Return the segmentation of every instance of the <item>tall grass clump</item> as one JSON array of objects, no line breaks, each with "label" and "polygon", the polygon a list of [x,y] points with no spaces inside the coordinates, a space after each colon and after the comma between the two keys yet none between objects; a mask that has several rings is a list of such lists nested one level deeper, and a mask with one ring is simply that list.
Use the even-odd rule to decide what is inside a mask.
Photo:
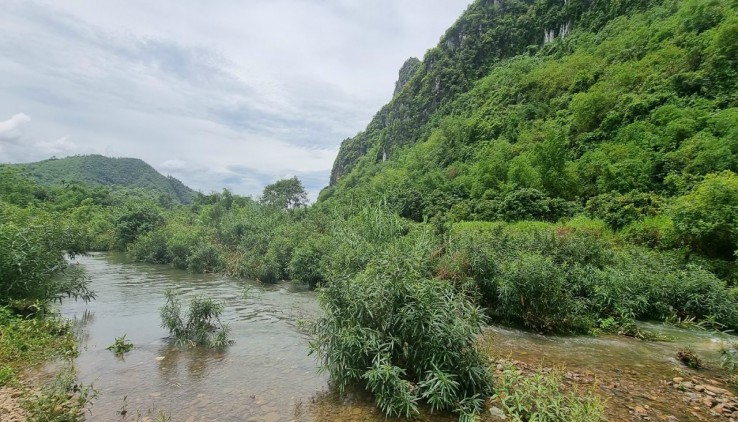
[{"label": "tall grass clump", "polygon": [[484,400],[492,391],[491,378],[485,360],[475,347],[475,341],[483,323],[483,313],[448,281],[432,278],[430,258],[437,242],[427,226],[416,228],[373,257],[364,270],[354,275],[332,279],[320,292],[320,304],[326,314],[313,325],[310,349],[320,360],[321,370],[329,373],[334,384],[342,392],[347,385],[357,383],[365,386],[374,396],[378,407],[388,416],[410,417],[418,413],[419,402],[426,402],[432,410],[452,410],[459,413],[463,419],[472,418],[481,410]]},{"label": "tall grass clump", "polygon": [[229,339],[229,327],[220,321],[220,317],[224,309],[224,305],[208,298],[196,297],[191,300],[189,308],[183,312],[181,302],[170,289],[166,293],[166,302],[160,311],[162,323],[162,327],[167,329],[179,346],[191,347],[199,345],[215,348],[222,348],[233,342]]}]

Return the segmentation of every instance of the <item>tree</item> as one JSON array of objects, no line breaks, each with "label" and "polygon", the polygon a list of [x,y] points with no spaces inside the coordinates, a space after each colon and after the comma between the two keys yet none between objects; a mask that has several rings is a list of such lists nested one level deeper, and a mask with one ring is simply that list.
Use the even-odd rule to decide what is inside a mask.
[{"label": "tree", "polygon": [[287,210],[292,210],[297,208],[306,206],[308,201],[307,194],[300,180],[296,176],[289,179],[283,179],[266,186],[263,191],[261,199],[261,203],[270,207]]},{"label": "tree", "polygon": [[704,180],[690,193],[677,199],[672,211],[672,216],[677,233],[681,240],[691,247],[711,257],[734,259],[734,252],[738,247],[738,175],[730,171],[706,175]]}]

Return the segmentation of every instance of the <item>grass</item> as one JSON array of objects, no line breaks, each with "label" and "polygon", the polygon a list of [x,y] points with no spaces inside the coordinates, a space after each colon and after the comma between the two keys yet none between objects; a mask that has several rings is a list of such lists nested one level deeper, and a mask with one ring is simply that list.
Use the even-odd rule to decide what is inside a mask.
[{"label": "grass", "polygon": [[0,308],[0,360],[3,364],[0,368],[0,385],[16,377],[8,374],[19,374],[24,370],[56,357],[73,358],[78,354],[77,345],[69,322],[55,316],[40,316],[25,318],[13,314],[6,308]]},{"label": "grass", "polygon": [[604,402],[591,391],[581,393],[575,389],[567,391],[561,388],[562,379],[560,374],[556,372],[545,373],[538,371],[528,376],[511,364],[506,364],[497,378],[496,391],[492,398],[492,404],[493,414],[514,422],[533,421],[564,422],[594,422],[604,420]]},{"label": "grass", "polygon": [[74,367],[70,365],[57,374],[53,381],[34,393],[26,395],[21,404],[28,414],[30,420],[49,422],[75,422],[84,421],[86,413],[88,412],[93,400],[97,397],[97,392],[89,385],[82,384],[77,381]]}]

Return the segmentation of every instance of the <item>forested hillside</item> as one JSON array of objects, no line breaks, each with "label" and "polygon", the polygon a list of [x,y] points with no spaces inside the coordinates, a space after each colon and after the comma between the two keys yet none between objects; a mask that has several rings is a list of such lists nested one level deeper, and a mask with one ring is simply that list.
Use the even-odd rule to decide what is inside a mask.
[{"label": "forested hillside", "polygon": [[43,185],[54,185],[59,186],[72,183],[82,183],[93,186],[97,185],[133,188],[151,191],[168,196],[174,201],[187,204],[192,202],[196,192],[191,189],[174,177],[161,175],[152,167],[140,159],[132,158],[113,158],[100,155],[89,155],[85,156],[74,156],[58,159],[54,158],[34,163],[11,165],[19,168],[32,179]]},{"label": "forested hillside", "polygon": [[732,260],[736,246],[735,213],[738,159],[738,2],[729,0],[527,1],[476,1],[425,57],[403,89],[378,113],[365,131],[344,142],[334,165],[330,187],[322,191],[321,200],[328,203],[350,201],[357,197],[383,198],[403,216],[418,221],[506,220],[555,220],[580,214],[605,220],[612,229],[626,231],[632,241],[659,247],[687,246],[710,257]]}]

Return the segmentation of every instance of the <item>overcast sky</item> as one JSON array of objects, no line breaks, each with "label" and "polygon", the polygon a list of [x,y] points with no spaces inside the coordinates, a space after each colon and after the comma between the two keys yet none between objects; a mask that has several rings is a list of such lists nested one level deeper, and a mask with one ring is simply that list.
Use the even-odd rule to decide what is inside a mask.
[{"label": "overcast sky", "polygon": [[470,0],[155,0],[66,0],[62,1],[0,0],[0,163],[38,161],[52,156],[98,153],[110,156],[141,158],[164,174],[175,176],[193,188],[206,193],[226,187],[239,194],[258,195],[266,184],[295,175],[302,180],[313,199],[326,183],[341,141],[364,129],[376,111],[391,98],[399,68],[409,56],[422,57],[466,8]]}]

